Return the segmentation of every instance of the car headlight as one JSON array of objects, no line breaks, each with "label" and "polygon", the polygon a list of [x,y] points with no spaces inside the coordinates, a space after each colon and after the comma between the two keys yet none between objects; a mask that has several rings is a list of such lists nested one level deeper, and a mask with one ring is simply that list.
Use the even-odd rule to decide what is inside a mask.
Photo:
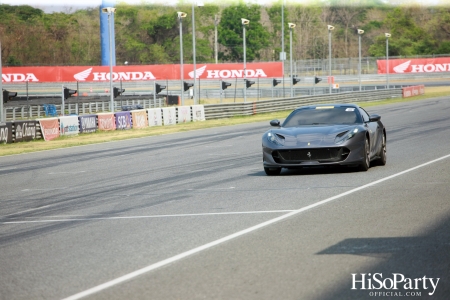
[{"label": "car headlight", "polygon": [[355,128],[355,129],[347,131],[340,133],[336,136],[335,141],[336,144],[340,144],[352,138],[357,134],[358,130],[358,128]]},{"label": "car headlight", "polygon": [[284,141],[285,141],[284,137],[281,137],[283,136],[276,134],[271,133],[273,132],[269,132],[267,135],[267,139],[270,140],[268,141],[277,145],[284,145]]}]

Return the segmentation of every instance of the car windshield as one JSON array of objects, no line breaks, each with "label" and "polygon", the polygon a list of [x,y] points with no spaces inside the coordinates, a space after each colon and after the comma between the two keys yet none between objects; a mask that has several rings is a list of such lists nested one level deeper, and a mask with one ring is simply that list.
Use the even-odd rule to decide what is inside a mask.
[{"label": "car windshield", "polygon": [[311,107],[299,109],[294,111],[289,115],[285,121],[282,126],[285,127],[294,127],[301,126],[320,125],[349,124],[362,123],[361,118],[357,111],[357,108],[353,107],[347,107],[321,106],[316,107]]}]

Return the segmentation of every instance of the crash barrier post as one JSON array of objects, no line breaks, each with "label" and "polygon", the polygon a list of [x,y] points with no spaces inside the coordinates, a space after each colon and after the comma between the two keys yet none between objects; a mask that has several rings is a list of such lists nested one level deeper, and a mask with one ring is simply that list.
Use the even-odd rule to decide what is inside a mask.
[{"label": "crash barrier post", "polygon": [[132,127],[135,128],[145,128],[149,126],[147,112],[146,110],[133,110],[131,111]]},{"label": "crash barrier post", "polygon": [[107,131],[116,130],[116,126],[115,117],[114,113],[110,112],[112,113],[101,113],[97,114],[97,125],[99,130],[103,131]]},{"label": "crash barrier post", "polygon": [[205,112],[204,105],[192,105],[191,107],[192,119],[194,122],[197,121],[205,121]]},{"label": "crash barrier post", "polygon": [[75,135],[79,134],[80,131],[79,122],[78,116],[61,116],[59,117],[60,129],[60,135]]},{"label": "crash barrier post", "polygon": [[163,124],[164,126],[175,125],[176,123],[176,111],[175,107],[164,107],[166,108],[162,108],[162,112]]},{"label": "crash barrier post", "polygon": [[153,108],[151,109],[147,109],[148,121],[149,126],[162,126],[162,112],[161,108]]},{"label": "crash barrier post", "polygon": [[116,112],[115,114],[115,118],[116,128],[118,131],[119,129],[124,130],[130,129],[132,128],[131,113],[130,111],[124,111],[120,112]]},{"label": "crash barrier post", "polygon": [[190,122],[192,121],[191,116],[191,107],[189,106],[181,106],[177,107],[177,124]]},{"label": "crash barrier post", "polygon": [[98,130],[98,119],[97,115],[92,114],[94,115],[86,115],[78,116],[79,128],[79,132],[82,133],[90,133],[94,132]]},{"label": "crash barrier post", "polygon": [[46,118],[44,119],[39,119],[37,120],[39,123],[42,136],[46,142],[56,138],[60,136],[60,130],[59,119],[57,118]]}]

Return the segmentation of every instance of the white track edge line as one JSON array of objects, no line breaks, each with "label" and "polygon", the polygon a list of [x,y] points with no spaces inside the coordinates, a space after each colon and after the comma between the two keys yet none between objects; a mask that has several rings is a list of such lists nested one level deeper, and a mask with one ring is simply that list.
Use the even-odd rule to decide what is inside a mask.
[{"label": "white track edge line", "polygon": [[380,183],[399,176],[436,162],[450,157],[450,154],[444,156],[403,171],[378,180],[362,186],[312,204],[273,219],[256,225],[235,233],[187,251],[148,266],[122,276],[94,287],[63,299],[64,300],[76,300],[96,293],[151,271],[179,260],[225,242],[262,228],[300,213],[335,200],[345,196]]},{"label": "white track edge line", "polygon": [[[86,221],[105,220],[122,220],[137,219],[154,218],[177,217],[205,216],[229,215],[248,214],[278,213],[291,212],[296,210],[283,210],[261,211],[253,211],[231,212],[203,213],[185,214],[158,215],[136,216],[127,216],[105,217],[80,218],[58,219],[31,220],[27,221],[8,221],[0,222],[0,224],[18,224],[41,223],[64,222]],[[9,215],[14,215],[13,213]]]}]

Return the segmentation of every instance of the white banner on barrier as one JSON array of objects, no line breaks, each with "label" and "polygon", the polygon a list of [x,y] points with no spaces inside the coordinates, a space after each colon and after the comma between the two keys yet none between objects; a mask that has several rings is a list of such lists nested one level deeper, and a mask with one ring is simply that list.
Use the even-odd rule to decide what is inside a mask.
[{"label": "white banner on barrier", "polygon": [[205,115],[204,106],[202,105],[193,105],[192,107],[191,105],[192,113],[192,120],[195,121],[205,121]]},{"label": "white banner on barrier", "polygon": [[154,108],[150,109],[147,109],[148,115],[148,120],[149,126],[162,126],[162,113],[161,108]]},{"label": "white banner on barrier", "polygon": [[163,122],[163,123],[165,126],[170,125],[176,125],[176,111],[175,107],[165,107],[167,108],[162,108]]},{"label": "white banner on barrier", "polygon": [[147,112],[144,110],[132,110],[131,112],[132,118],[133,128],[143,128],[148,127],[148,121]]},{"label": "white banner on barrier", "polygon": [[60,118],[59,116],[60,126],[60,135],[75,135],[79,133],[79,123],[78,116],[61,116]]},{"label": "white banner on barrier", "polygon": [[178,116],[177,119],[178,123],[184,123],[191,122],[191,111],[190,106],[181,106],[177,107],[178,112]]}]

